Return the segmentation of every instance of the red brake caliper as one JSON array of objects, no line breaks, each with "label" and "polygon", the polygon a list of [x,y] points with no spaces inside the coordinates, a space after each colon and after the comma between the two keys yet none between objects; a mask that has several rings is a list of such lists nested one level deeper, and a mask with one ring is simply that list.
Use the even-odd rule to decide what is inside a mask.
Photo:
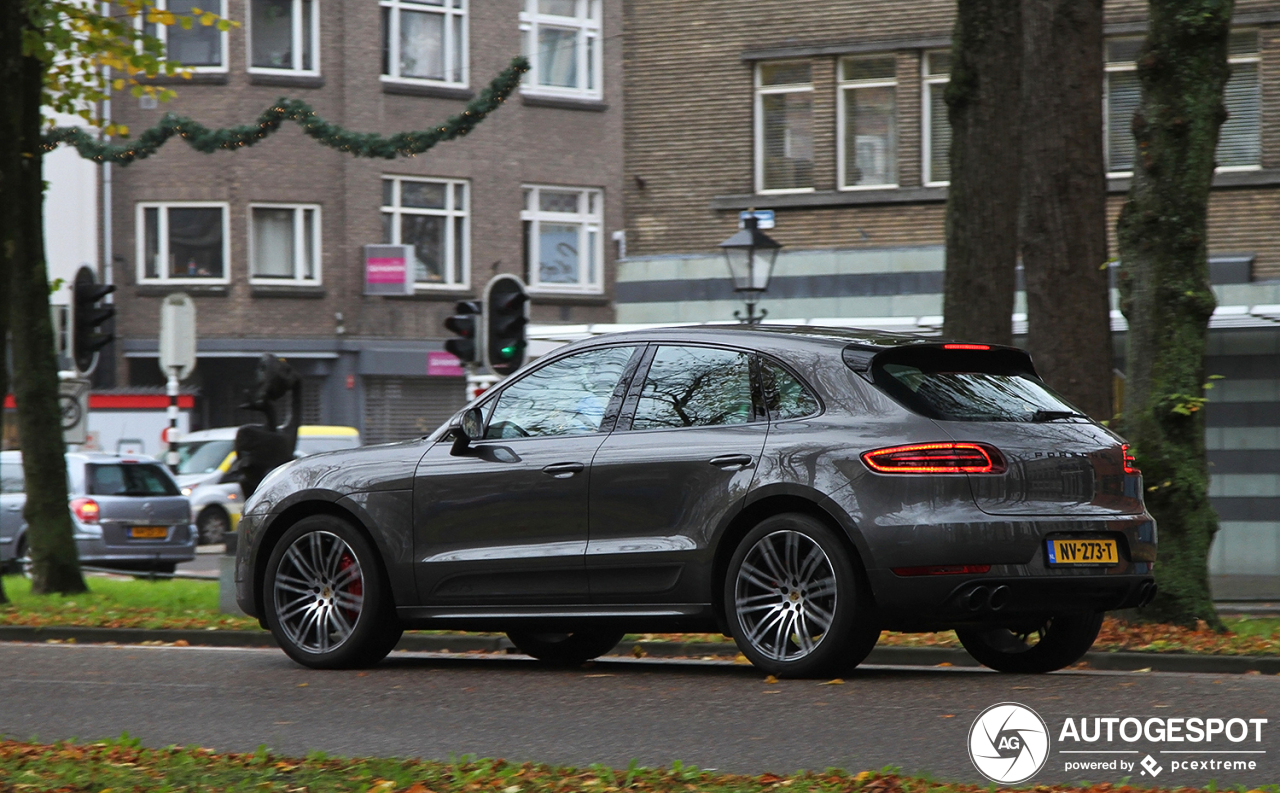
[{"label": "red brake caliper", "polygon": [[[363,585],[362,578],[358,577],[344,587],[344,591],[349,594],[356,597],[361,597],[363,593]],[[353,556],[349,553],[344,553],[340,559],[339,568],[340,575],[356,564]],[[343,608],[344,614],[354,623],[360,613],[356,610]]]}]

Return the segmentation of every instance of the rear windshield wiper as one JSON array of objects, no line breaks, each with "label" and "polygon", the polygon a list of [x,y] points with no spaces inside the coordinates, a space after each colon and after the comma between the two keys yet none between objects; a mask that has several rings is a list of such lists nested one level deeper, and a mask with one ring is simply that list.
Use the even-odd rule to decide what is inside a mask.
[{"label": "rear windshield wiper", "polygon": [[1087,416],[1073,411],[1061,410],[1036,410],[1032,415],[1032,421],[1037,422],[1051,421],[1060,419],[1073,418],[1088,418]]}]

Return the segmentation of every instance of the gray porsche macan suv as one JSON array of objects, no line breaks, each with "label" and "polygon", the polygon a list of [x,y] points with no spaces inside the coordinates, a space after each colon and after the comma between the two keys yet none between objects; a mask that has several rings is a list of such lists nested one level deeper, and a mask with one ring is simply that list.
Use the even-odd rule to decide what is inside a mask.
[{"label": "gray porsche macan suv", "polygon": [[1142,501],[1142,480],[1122,439],[1074,409],[1039,380],[1028,355],[1019,349],[841,329],[725,326],[647,330],[597,337],[558,350],[501,383],[427,438],[312,456],[274,470],[244,508],[237,566],[238,603],[271,629],[289,656],[321,669],[377,663],[408,627],[506,631],[518,649],[549,662],[575,663],[606,653],[627,632],[723,631],[762,670],[786,676],[832,675],[856,666],[871,651],[881,630],[928,631],[954,628],[973,657],[998,671],[1043,672],[1073,664],[1092,645],[1105,610],[1139,606],[1153,597],[1156,528]]}]

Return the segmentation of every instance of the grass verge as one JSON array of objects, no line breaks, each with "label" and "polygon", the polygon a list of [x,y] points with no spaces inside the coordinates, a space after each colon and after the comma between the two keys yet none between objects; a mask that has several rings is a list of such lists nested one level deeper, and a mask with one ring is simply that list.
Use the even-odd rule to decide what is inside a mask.
[{"label": "grass verge", "polygon": [[[988,793],[996,787],[942,782],[930,778],[903,775],[891,768],[853,773],[832,769],[818,773],[749,776],[712,773],[679,764],[660,769],[640,768],[634,764],[620,771],[597,765],[579,769],[466,757],[449,763],[366,758],[340,758],[314,752],[303,758],[282,757],[261,749],[252,754],[223,754],[192,747],[144,748],[127,736],[117,740],[87,744],[63,743],[47,745],[0,741],[0,793],[99,793],[103,791],[185,791],[280,793],[618,793],[895,793]],[[1126,785],[1036,785],[1034,791],[1136,791]],[[1259,793],[1280,793],[1280,787],[1270,785],[1255,789]]]},{"label": "grass verge", "polygon": [[[221,614],[218,609],[218,582],[185,580],[140,580],[94,577],[88,579],[90,593],[68,597],[31,595],[29,581],[16,575],[4,578],[4,588],[12,603],[0,607],[0,625],[121,628],[214,630],[262,630],[254,618]],[[1280,618],[1232,617],[1224,619],[1229,632],[1216,633],[1203,626],[1197,630],[1165,625],[1134,625],[1108,618],[1093,650],[1097,651],[1136,651],[1258,656],[1280,655]],[[920,634],[882,633],[880,646],[961,647],[953,631]],[[643,641],[705,642],[732,643],[721,634],[631,634],[627,639]]]}]

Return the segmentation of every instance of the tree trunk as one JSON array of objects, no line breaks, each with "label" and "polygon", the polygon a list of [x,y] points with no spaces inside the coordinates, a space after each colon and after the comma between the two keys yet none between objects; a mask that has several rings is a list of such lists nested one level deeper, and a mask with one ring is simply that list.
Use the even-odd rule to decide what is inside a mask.
[{"label": "tree trunk", "polygon": [[1005,344],[1012,344],[1011,316],[1014,308],[1019,186],[1019,129],[1008,121],[1012,110],[1019,104],[1022,49],[1020,0],[967,0],[959,4],[953,39],[951,79],[945,94],[952,133],[950,156],[951,174],[946,217],[946,267],[944,279],[944,335],[949,338]]},{"label": "tree trunk", "polygon": [[28,545],[33,562],[33,593],[75,593],[87,590],[79,568],[68,504],[65,453],[58,400],[58,376],[49,295],[49,282],[43,252],[41,114],[44,66],[38,59],[23,56],[9,45],[30,28],[25,2],[5,1],[3,65],[5,130],[14,134],[0,136],[5,233],[5,254],[10,270],[10,312],[14,369],[14,395],[16,400],[27,496],[24,516],[28,525]]},{"label": "tree trunk", "polygon": [[[0,111],[0,400],[8,393],[8,350],[9,278],[18,248],[18,228],[14,222],[20,193],[17,184],[17,175],[21,169],[20,149],[18,145],[21,113]],[[0,108],[19,108],[21,33],[25,20],[24,4],[16,2],[0,2]],[[8,603],[0,577],[0,603]],[[2,438],[4,411],[0,405],[0,436]]]},{"label": "tree trunk", "polygon": [[1102,133],[1103,33],[1102,0],[1024,0],[1022,6],[1024,41],[1021,114],[1022,142],[1021,252],[1025,270],[1028,320],[1027,346],[1045,380],[1093,418],[1103,420],[1113,417],[1112,392],[1113,358],[1110,329],[1106,231],[1106,188]]},{"label": "tree trunk", "polygon": [[1122,427],[1133,445],[1147,485],[1146,502],[1159,527],[1160,559],[1155,570],[1160,592],[1143,617],[1191,626],[1198,618],[1220,628],[1209,591],[1207,561],[1218,520],[1209,502],[1203,414],[1206,340],[1209,320],[1216,304],[1209,280],[1206,243],[1208,202],[1220,126],[1227,117],[1222,94],[1230,72],[1226,59],[1233,0],[1150,0],[1148,37],[1136,64],[1143,94],[1132,124],[1138,149],[1130,191],[1117,226],[1122,266],[1122,308],[1128,321],[1126,395]]}]

